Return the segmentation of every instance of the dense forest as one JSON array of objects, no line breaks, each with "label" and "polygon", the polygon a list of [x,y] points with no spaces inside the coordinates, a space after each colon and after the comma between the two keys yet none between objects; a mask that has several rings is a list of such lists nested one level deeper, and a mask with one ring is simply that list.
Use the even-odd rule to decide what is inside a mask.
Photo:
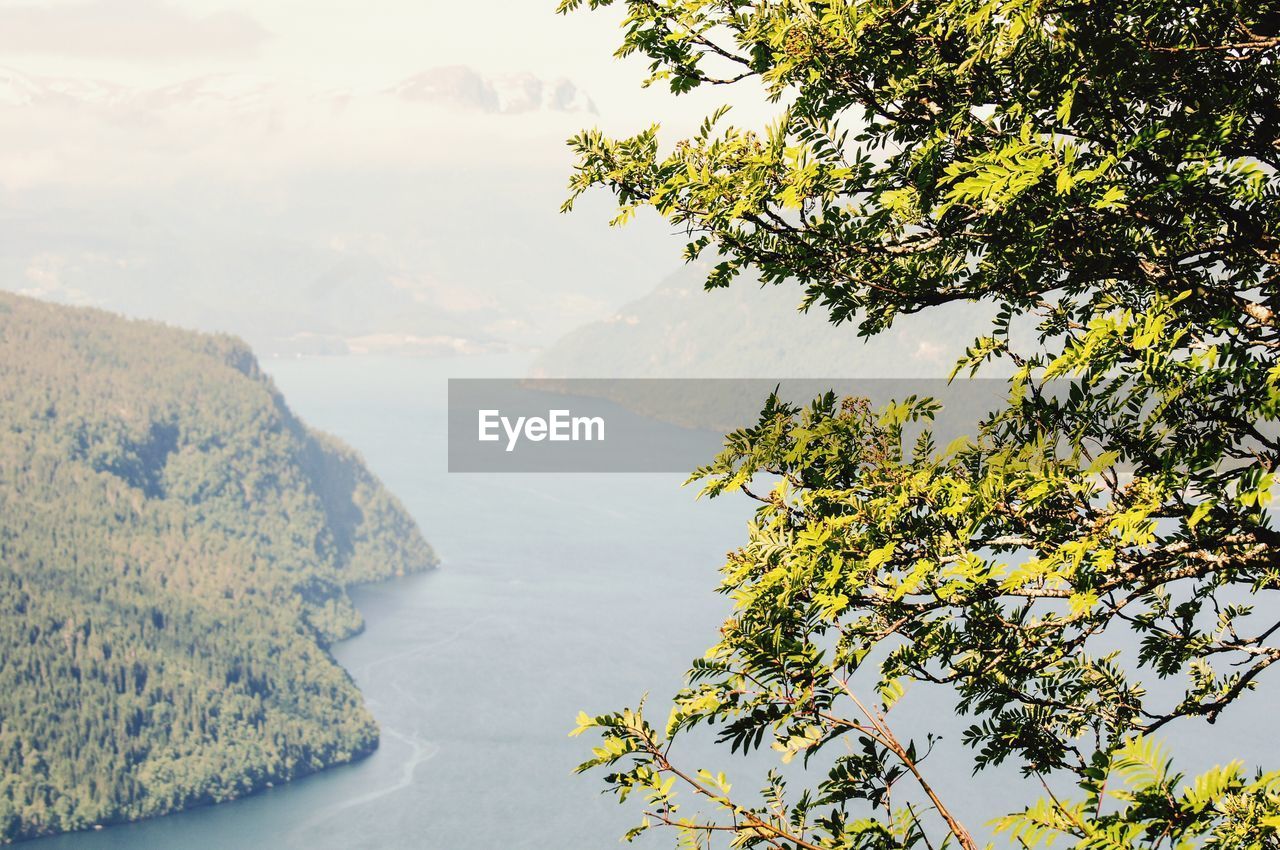
[{"label": "dense forest", "polygon": [[330,643],[358,631],[361,621],[345,591],[350,585],[431,567],[436,559],[412,520],[346,446],[308,429],[291,413],[244,343],[0,293],[0,768],[0,840],[6,841],[163,814],[183,807],[232,799],[264,786],[356,758],[377,746],[378,730],[352,681],[326,651]]}]

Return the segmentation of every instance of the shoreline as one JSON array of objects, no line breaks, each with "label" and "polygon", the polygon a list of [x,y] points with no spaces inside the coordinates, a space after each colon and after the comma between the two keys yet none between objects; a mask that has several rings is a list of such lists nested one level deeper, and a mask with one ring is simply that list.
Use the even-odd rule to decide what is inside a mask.
[{"label": "shoreline", "polygon": [[[0,842],[0,846],[40,847],[42,843],[81,835],[121,831],[131,827],[262,798],[270,793],[298,787],[310,779],[334,773],[363,763],[382,749],[383,724],[368,705],[365,691],[358,683],[350,668],[341,662],[333,650],[364,636],[368,621],[353,597],[351,601],[361,615],[361,625],[357,631],[327,644],[316,643],[334,664],[341,669],[360,695],[363,705],[375,723],[375,734],[370,744],[353,750],[351,757],[299,772],[289,777],[267,777],[244,792],[221,800],[201,800],[162,812],[141,817],[106,820],[81,828],[25,837],[9,842]],[[359,581],[343,586],[344,593],[376,588],[400,582],[426,578],[441,569],[441,561],[437,555],[433,564],[410,572],[378,579]]]}]

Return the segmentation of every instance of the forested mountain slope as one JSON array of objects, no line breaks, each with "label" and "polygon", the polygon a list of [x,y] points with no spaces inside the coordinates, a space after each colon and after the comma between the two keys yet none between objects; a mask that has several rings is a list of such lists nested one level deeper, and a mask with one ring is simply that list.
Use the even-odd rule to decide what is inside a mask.
[{"label": "forested mountain slope", "polygon": [[355,686],[325,650],[328,643],[359,630],[360,619],[344,589],[349,585],[430,567],[436,559],[412,520],[347,447],[297,421],[243,343],[0,293],[0,811],[0,839],[9,840],[165,813],[185,806],[230,799],[262,786],[353,759],[377,745],[377,729]]}]

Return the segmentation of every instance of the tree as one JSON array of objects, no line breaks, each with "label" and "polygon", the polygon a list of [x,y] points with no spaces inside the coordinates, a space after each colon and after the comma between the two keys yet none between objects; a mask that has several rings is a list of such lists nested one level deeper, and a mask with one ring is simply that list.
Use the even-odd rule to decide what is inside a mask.
[{"label": "tree", "polygon": [[[729,435],[723,454],[695,475],[709,496],[744,490],[762,502],[745,544],[728,557],[721,588],[736,604],[715,645],[692,667],[665,726],[651,725],[642,708],[578,719],[604,739],[584,768],[609,767],[608,787],[646,799],[644,828],[669,824],[692,846],[811,848],[977,845],[927,779],[926,744],[896,737],[887,714],[906,686],[948,685],[974,721],[965,736],[976,769],[1011,761],[1044,796],[995,825],[1006,841],[1029,845],[1063,836],[1085,847],[1278,846],[1280,777],[1233,762],[1189,781],[1174,771],[1159,738],[1224,714],[1280,656],[1278,535],[1268,511],[1280,454],[1280,326],[1280,3],[1218,0],[627,0],[622,54],[648,57],[651,77],[678,95],[700,86],[759,85],[780,108],[778,120],[763,131],[734,127],[720,109],[691,137],[663,149],[656,126],[616,141],[592,130],[570,141],[578,156],[570,200],[596,186],[615,192],[622,221],[650,206],[690,235],[686,258],[719,252],[708,286],[725,286],[749,266],[768,284],[798,283],[805,301],[872,336],[902,315],[964,300],[995,305],[994,327],[970,346],[955,375],[999,362],[1011,372],[1007,406],[992,412],[973,436],[940,449],[928,435],[907,441],[903,426],[932,419],[936,403],[913,397],[876,412],[863,402],[825,397],[802,409],[770,399],[756,425]],[[775,771],[760,798],[740,799],[724,775],[676,764],[674,742],[703,723],[735,750],[771,744],[785,761],[801,754],[813,786],[791,795]],[[1154,678],[1182,683],[1172,700],[1147,687]],[[614,5],[612,0],[564,0],[560,11]]]}]

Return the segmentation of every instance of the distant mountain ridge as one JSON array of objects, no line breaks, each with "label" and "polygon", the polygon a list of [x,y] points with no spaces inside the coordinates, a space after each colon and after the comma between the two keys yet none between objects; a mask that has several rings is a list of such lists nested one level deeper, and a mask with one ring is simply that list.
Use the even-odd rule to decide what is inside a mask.
[{"label": "distant mountain ridge", "polygon": [[[202,107],[214,104],[245,111],[254,110],[265,112],[277,107],[285,94],[281,86],[242,75],[228,74],[199,76],[168,85],[145,88],[137,88],[99,79],[34,75],[0,65],[0,106],[23,107],[75,104],[97,108],[147,110]],[[373,101],[388,94],[409,102],[458,106],[487,113],[509,115],[540,111],[595,114],[597,110],[591,98],[570,79],[545,80],[531,73],[486,74],[467,65],[432,67],[407,77],[387,88],[362,91],[324,90],[305,92],[304,98],[321,103],[342,104],[356,98]]]},{"label": "distant mountain ridge", "polygon": [[0,293],[0,768],[0,840],[12,840],[163,814],[185,806],[222,801],[356,757],[377,747],[378,731],[352,680],[325,650],[331,642],[358,632],[362,622],[345,590],[354,584],[430,568],[437,560],[413,521],[348,447],[298,421],[243,342]]},{"label": "distant mountain ridge", "polygon": [[832,326],[820,305],[803,314],[797,308],[803,294],[793,283],[762,287],[746,277],[726,288],[704,290],[708,267],[697,263],[673,274],[647,295],[620,308],[613,317],[578,327],[541,353],[531,369],[535,378],[884,378],[945,377],[973,338],[988,331],[991,311],[986,305],[960,304],[931,311],[929,316],[902,316],[890,330],[870,340],[859,339],[855,325]]},{"label": "distant mountain ridge", "polygon": [[466,107],[493,114],[516,114],[537,111],[596,114],[597,109],[590,97],[569,80],[563,78],[552,81],[545,81],[529,73],[488,76],[468,66],[442,66],[425,71],[404,80],[392,88],[391,92],[408,101],[443,103]]}]

